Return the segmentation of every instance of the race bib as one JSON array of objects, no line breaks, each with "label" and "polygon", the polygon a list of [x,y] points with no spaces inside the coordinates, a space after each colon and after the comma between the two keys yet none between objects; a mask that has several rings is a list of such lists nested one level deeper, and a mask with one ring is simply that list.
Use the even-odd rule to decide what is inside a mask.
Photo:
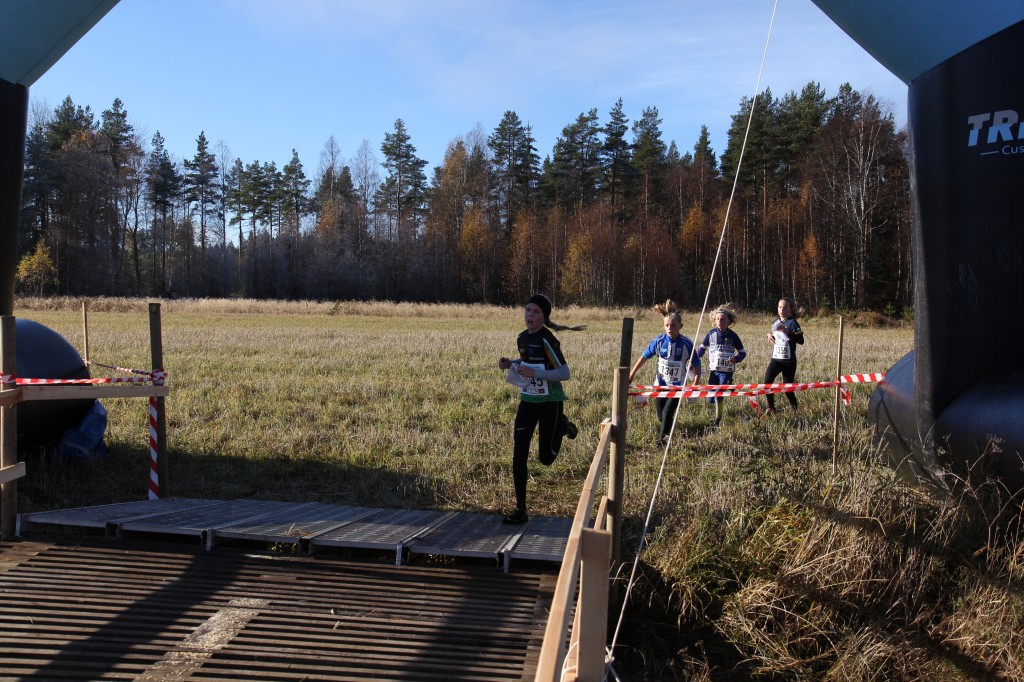
[{"label": "race bib", "polygon": [[677,360],[671,360],[664,358],[659,358],[657,372],[664,380],[671,384],[675,384],[679,382],[680,377],[682,373],[682,362]]},{"label": "race bib", "polygon": [[[533,396],[545,396],[549,395],[549,386],[547,381],[537,377],[530,378],[520,377],[524,380],[521,386],[521,393]],[[524,363],[519,366],[524,367],[528,367],[535,370],[544,370],[544,364]]]},{"label": "race bib", "polygon": [[710,360],[711,370],[723,372],[731,372],[736,368],[730,360],[735,352],[733,346],[717,345],[711,347]]},{"label": "race bib", "polygon": [[774,340],[772,358],[780,360],[791,360],[791,350],[787,334],[782,331],[774,331]]}]

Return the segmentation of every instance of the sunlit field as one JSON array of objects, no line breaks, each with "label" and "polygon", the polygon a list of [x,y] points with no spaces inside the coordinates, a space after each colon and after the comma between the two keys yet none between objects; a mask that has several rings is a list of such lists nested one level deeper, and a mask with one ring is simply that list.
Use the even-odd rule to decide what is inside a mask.
[{"label": "sunlit field", "polygon": [[[631,564],[649,508],[652,520],[616,654],[629,679],[966,679],[981,675],[1024,680],[1024,599],[1021,595],[1024,555],[1013,531],[993,532],[988,491],[970,490],[955,498],[932,498],[898,480],[873,447],[865,413],[873,386],[854,386],[852,405],[839,411],[837,473],[833,475],[834,389],[801,392],[796,415],[780,395],[775,418],[760,420],[745,398],[730,398],[721,429],[711,431],[712,412],[705,402],[683,403],[670,449],[658,446],[655,410],[629,402],[624,554]],[[344,302],[167,301],[162,306],[164,363],[172,393],[167,399],[169,474],[165,495],[219,499],[250,498],[503,513],[512,506],[511,425],[519,397],[496,366],[499,356],[515,356],[515,337],[524,328],[521,308]],[[572,516],[597,440],[599,422],[610,414],[613,371],[618,362],[623,317],[635,318],[632,360],[662,328],[651,311],[555,307],[552,319],[589,330],[557,333],[572,371],[566,412],[581,430],[550,468],[530,461],[530,514]],[[147,401],[107,400],[109,457],[94,461],[62,461],[44,452],[28,453],[29,475],[19,485],[21,511],[143,499],[148,475]],[[89,301],[90,358],[118,366],[149,369],[149,322],[146,300],[100,299]],[[883,372],[913,347],[913,327],[863,313],[845,318],[842,373]],[[839,317],[802,318],[807,343],[799,349],[798,381],[831,380],[837,372]],[[80,299],[23,299],[15,314],[48,325],[83,350]],[[749,351],[735,382],[760,382],[771,353],[765,335],[774,312],[742,310],[735,328]],[[683,334],[706,333],[710,320],[684,315]],[[652,383],[651,362],[638,375],[639,383]]]}]

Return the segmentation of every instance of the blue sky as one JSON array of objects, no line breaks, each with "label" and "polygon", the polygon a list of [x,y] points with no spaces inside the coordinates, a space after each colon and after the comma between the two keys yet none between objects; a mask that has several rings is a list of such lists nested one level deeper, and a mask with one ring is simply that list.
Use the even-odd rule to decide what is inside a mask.
[{"label": "blue sky", "polygon": [[[519,0],[512,2],[471,0],[123,0],[29,89],[32,107],[55,108],[68,94],[77,105],[90,105],[97,117],[118,96],[147,143],[158,129],[174,159],[191,158],[201,130],[213,146],[220,142],[245,163],[275,161],[280,169],[296,148],[308,176],[314,179],[324,144],[333,134],[345,160],[353,158],[365,139],[379,162],[381,140],[401,117],[420,158],[428,161],[428,170],[441,163],[448,143],[479,128],[488,136],[510,108],[531,125],[541,157],[549,155],[561,130],[581,113],[597,108],[602,125],[618,97],[632,123],[648,105],[658,107],[665,142],[675,141],[681,152],[692,149],[702,124],[708,126],[716,155],[724,151],[727,129],[742,97],[753,95],[774,4],[773,0]],[[889,103],[901,128],[906,122],[906,86],[847,37],[809,0],[780,0],[762,81],[778,97],[815,80],[832,96],[844,81]]]}]

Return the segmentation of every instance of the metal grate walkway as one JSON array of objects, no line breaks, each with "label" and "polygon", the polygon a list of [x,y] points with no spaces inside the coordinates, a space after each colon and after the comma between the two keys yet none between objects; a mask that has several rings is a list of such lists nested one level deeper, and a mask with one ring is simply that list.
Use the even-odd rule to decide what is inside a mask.
[{"label": "metal grate walkway", "polygon": [[560,562],[565,549],[572,519],[553,517],[534,517],[521,526],[502,525],[500,516],[474,513],[384,509],[313,503],[293,503],[253,500],[226,501],[170,498],[23,514],[18,518],[21,531],[47,526],[102,529],[108,538],[148,534],[197,537],[208,550],[220,542],[233,539],[295,545],[299,554],[313,554],[319,548],[331,547],[394,550],[396,566],[413,553],[461,557],[494,558],[508,571],[513,560]]},{"label": "metal grate walkway", "polygon": [[553,573],[528,569],[508,574],[478,565],[433,567],[263,552],[225,545],[212,551],[179,543],[132,541],[130,549],[95,537],[74,543],[22,542],[0,544],[0,679],[121,680],[533,680],[556,577]]}]

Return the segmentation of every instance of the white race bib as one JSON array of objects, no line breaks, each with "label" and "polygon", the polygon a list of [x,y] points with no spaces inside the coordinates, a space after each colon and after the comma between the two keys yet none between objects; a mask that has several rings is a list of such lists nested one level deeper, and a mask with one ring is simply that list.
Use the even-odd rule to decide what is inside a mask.
[{"label": "white race bib", "polygon": [[734,364],[729,360],[734,356],[735,349],[731,346],[719,344],[710,347],[710,360],[711,370],[723,372],[732,372],[735,368]]},{"label": "white race bib", "polygon": [[780,360],[791,360],[791,352],[788,335],[783,331],[774,331],[774,340],[772,358]]},{"label": "white race bib", "polygon": [[[545,396],[549,395],[549,386],[547,381],[538,377],[534,377],[529,379],[524,378],[524,382],[521,386],[521,393],[533,396]],[[528,367],[535,370],[544,370],[544,364],[535,364],[522,362],[519,367]]]},{"label": "white race bib", "polygon": [[670,384],[674,384],[678,382],[682,373],[682,362],[677,360],[671,360],[659,357],[657,371],[658,375]]}]

